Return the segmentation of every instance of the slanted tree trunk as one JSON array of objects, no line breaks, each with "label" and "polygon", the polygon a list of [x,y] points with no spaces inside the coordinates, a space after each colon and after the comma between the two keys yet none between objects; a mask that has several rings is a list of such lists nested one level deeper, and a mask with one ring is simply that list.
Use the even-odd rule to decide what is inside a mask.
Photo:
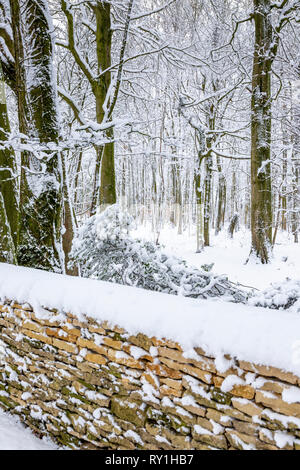
[{"label": "slanted tree trunk", "polygon": [[64,256],[64,272],[69,275],[78,276],[79,273],[78,268],[75,264],[69,269],[69,260],[70,262],[69,254],[71,250],[74,236],[76,228],[76,221],[75,214],[71,200],[70,195],[70,186],[69,184],[66,166],[65,155],[63,154],[61,155],[62,167],[62,181],[63,203],[63,217],[62,244]]},{"label": "slanted tree trunk", "polygon": [[251,223],[252,247],[251,252],[259,258],[262,263],[268,263],[270,260],[272,245],[272,199],[271,176],[271,165],[270,161],[271,155],[271,79],[273,56],[271,49],[273,47],[272,42],[273,37],[271,19],[271,4],[270,0],[254,0],[255,45],[254,53],[252,83],[251,122]]},{"label": "slanted tree trunk", "polygon": [[206,158],[205,163],[206,161],[206,173],[204,183],[204,240],[204,246],[210,246],[210,225],[211,213],[212,179],[212,168],[213,162],[211,153],[209,153]]},{"label": "slanted tree trunk", "polygon": [[[15,57],[18,80],[18,99],[20,126],[20,130],[39,143],[43,144],[51,143],[58,144],[59,132],[56,103],[56,82],[53,70],[53,46],[52,35],[53,25],[49,24],[48,2],[44,0],[25,0],[21,15],[19,0],[10,0],[11,4],[13,30],[15,42]],[[21,196],[20,205],[20,230],[18,252],[18,260],[21,265],[50,270],[61,270],[61,160],[59,152],[49,150],[37,156],[27,152],[22,154]],[[27,69],[25,74],[24,67],[24,44],[26,44]],[[26,43],[24,39],[22,25],[26,35]]]},{"label": "slanted tree trunk", "polygon": [[280,193],[278,196],[278,201],[277,214],[275,220],[274,228],[273,233],[272,244],[273,248],[275,246],[278,230],[280,223],[281,214],[282,206],[282,199]]},{"label": "slanted tree trunk", "polygon": [[76,173],[75,175],[73,189],[74,187],[74,204],[75,208],[76,208],[80,201],[79,181],[79,178],[81,170],[82,163],[83,153],[84,152],[80,151],[78,157],[76,168]]},{"label": "slanted tree trunk", "polygon": [[228,235],[229,233],[230,238],[233,238],[234,233],[237,229],[239,222],[239,215],[237,212],[232,218],[230,222],[228,230]]}]

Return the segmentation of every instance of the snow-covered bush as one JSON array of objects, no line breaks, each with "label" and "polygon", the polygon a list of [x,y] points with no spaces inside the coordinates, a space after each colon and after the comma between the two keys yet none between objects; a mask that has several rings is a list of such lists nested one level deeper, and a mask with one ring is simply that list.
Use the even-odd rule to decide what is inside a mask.
[{"label": "snow-covered bush", "polygon": [[273,284],[265,290],[255,295],[248,300],[251,305],[266,307],[273,309],[287,310],[294,312],[300,312],[300,280],[295,280],[287,279],[280,283],[275,283]]},{"label": "snow-covered bush", "polygon": [[89,218],[79,230],[74,240],[71,255],[72,262],[80,264],[82,276],[163,292],[197,298],[203,298],[224,296],[229,300],[237,302],[245,302],[247,297],[246,293],[230,282],[223,276],[216,276],[206,271],[187,266],[185,261],[174,256],[170,256],[163,252],[161,247],[152,242],[131,238],[129,232],[133,224],[133,220],[130,215],[122,212],[117,205],[110,207],[100,214]]}]

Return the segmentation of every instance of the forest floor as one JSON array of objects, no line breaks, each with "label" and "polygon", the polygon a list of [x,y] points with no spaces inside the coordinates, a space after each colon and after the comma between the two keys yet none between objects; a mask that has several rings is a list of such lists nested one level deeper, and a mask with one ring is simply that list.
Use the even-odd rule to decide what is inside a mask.
[{"label": "forest floor", "polygon": [[54,443],[49,440],[44,439],[40,439],[35,436],[30,429],[25,427],[16,417],[4,411],[0,410],[0,450],[54,450],[57,448]]},{"label": "forest floor", "polygon": [[[300,279],[300,244],[295,244],[292,237],[283,232],[279,232],[275,246],[271,263],[267,265],[257,264],[252,260],[246,264],[247,259],[250,251],[250,242],[251,238],[250,231],[243,229],[235,233],[233,239],[229,238],[227,230],[222,231],[218,236],[211,235],[211,246],[206,248],[200,253],[196,253],[196,237],[195,233],[186,231],[182,235],[178,235],[176,229],[170,228],[166,228],[161,231],[158,242],[165,246],[164,251],[170,254],[175,255],[184,259],[191,265],[198,267],[214,263],[212,271],[217,274],[226,274],[231,281],[262,290],[268,287],[271,283],[284,281],[287,278],[296,279]],[[137,237],[149,239],[153,241],[156,237],[150,235],[149,227],[143,227],[138,228],[134,234]]]}]

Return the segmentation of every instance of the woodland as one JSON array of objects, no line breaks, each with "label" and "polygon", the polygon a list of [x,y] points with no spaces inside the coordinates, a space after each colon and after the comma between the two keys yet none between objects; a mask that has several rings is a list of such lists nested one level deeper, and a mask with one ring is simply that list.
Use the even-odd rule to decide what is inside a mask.
[{"label": "woodland", "polygon": [[[278,234],[285,233],[298,250],[300,211],[300,95],[299,0],[0,0],[0,70],[1,78],[0,113],[0,261],[72,275],[85,275],[118,282],[146,285],[149,279],[148,264],[156,263],[156,269],[165,262],[159,251],[159,235],[167,225],[179,236],[188,230],[194,233],[191,249],[200,254],[210,247],[212,238],[225,231],[230,239],[242,227],[251,234],[245,261],[269,265]],[[138,226],[146,226],[153,239],[150,245],[132,240],[135,254],[128,255],[128,228],[132,221]],[[120,257],[130,259],[132,273],[140,263],[145,267],[129,282],[123,272],[117,277],[119,263],[116,254],[116,238]],[[99,230],[104,232],[106,242],[99,243]],[[109,273],[98,266],[102,264],[111,269]],[[147,252],[146,261],[141,258],[143,250]]]}]

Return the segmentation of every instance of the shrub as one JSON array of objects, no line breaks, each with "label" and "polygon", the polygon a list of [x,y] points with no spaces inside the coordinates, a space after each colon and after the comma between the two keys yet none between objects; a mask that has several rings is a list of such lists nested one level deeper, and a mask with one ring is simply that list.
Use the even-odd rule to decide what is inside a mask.
[{"label": "shrub", "polygon": [[72,264],[79,263],[82,276],[162,292],[196,298],[222,297],[235,302],[246,302],[247,294],[223,276],[217,276],[208,271],[206,266],[201,269],[187,266],[185,261],[177,257],[165,254],[161,247],[151,242],[132,238],[129,233],[133,225],[133,220],[130,215],[121,211],[117,204],[110,207],[100,214],[89,218],[79,230],[74,240],[71,254]]},{"label": "shrub", "polygon": [[280,283],[274,283],[269,287],[265,290],[253,296],[248,302],[252,305],[266,307],[273,309],[287,310],[295,312],[300,312],[300,281],[296,280],[287,279]]}]

